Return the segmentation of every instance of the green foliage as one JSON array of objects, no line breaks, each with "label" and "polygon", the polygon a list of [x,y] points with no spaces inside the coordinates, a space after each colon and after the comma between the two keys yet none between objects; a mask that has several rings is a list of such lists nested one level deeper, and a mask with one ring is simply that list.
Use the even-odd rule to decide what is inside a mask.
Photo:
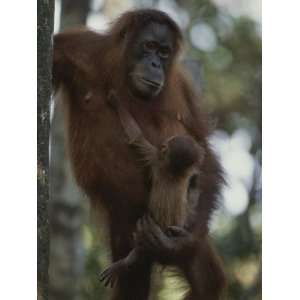
[{"label": "green foliage", "polygon": [[96,229],[94,225],[90,224],[86,224],[83,229],[83,233],[84,243],[86,253],[85,264],[85,271],[84,278],[82,281],[82,299],[93,300],[106,299],[109,294],[109,290],[107,290],[99,280],[99,276],[101,272],[109,263],[108,255],[107,246],[104,242],[103,232],[98,229]]}]

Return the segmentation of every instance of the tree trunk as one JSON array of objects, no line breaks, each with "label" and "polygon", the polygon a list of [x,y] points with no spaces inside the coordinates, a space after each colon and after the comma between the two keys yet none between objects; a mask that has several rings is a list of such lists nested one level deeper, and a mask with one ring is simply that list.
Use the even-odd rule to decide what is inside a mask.
[{"label": "tree trunk", "polygon": [[[80,287],[80,280],[83,274],[84,268],[84,255],[81,231],[81,226],[83,222],[83,202],[71,172],[69,160],[65,150],[65,138],[63,116],[63,112],[58,94],[55,100],[55,104],[54,113],[51,121],[50,146],[51,151],[50,170],[50,233],[51,237],[49,278],[49,296],[50,300],[75,300],[79,299]],[[62,0],[61,29],[68,27],[85,23],[89,10],[89,1],[83,0]]]},{"label": "tree trunk", "polygon": [[48,216],[48,201],[49,197],[48,182],[49,156],[49,106],[51,94],[51,83],[52,51],[51,35],[53,31],[54,1],[38,1],[37,10],[38,47],[37,50],[38,55],[37,60],[37,73],[38,93],[37,106],[38,114],[37,118],[38,156],[38,167],[37,190],[38,194],[37,205],[38,247],[37,268],[38,296],[39,300],[48,300],[48,274],[49,252],[49,239]]}]

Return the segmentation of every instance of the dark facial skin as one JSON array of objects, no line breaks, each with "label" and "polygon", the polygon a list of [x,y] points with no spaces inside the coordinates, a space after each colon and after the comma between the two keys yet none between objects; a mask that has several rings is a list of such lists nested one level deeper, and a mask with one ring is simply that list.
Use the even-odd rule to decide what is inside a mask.
[{"label": "dark facial skin", "polygon": [[174,54],[174,41],[173,34],[167,25],[150,23],[142,30],[136,40],[136,42],[131,51],[131,56],[129,59],[129,76],[130,86],[133,94],[141,97],[144,99],[150,99],[158,95],[163,88],[170,63]]}]

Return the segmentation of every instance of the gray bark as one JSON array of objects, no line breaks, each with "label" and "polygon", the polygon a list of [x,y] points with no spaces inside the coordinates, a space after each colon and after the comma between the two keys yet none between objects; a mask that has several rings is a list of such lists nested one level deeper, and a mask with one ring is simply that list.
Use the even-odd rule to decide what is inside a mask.
[{"label": "gray bark", "polygon": [[[74,181],[71,171],[70,163],[65,148],[65,135],[62,105],[58,95],[55,100],[55,108],[51,123],[50,143],[51,147],[50,172],[50,221],[51,237],[49,278],[49,298],[52,300],[76,300],[80,299],[80,282],[84,269],[84,255],[81,232],[81,226],[83,222],[84,211],[83,208],[82,197]],[[61,29],[75,25],[84,24],[88,13],[89,5],[89,1],[83,0],[62,0]]]},{"label": "gray bark", "polygon": [[37,205],[38,249],[37,265],[38,299],[43,300],[48,300],[48,275],[49,253],[49,238],[48,215],[48,206],[49,192],[48,188],[49,146],[49,107],[51,92],[51,86],[52,46],[51,37],[53,30],[54,1],[50,0],[48,1],[38,1],[37,10],[37,22],[38,46],[37,51],[38,55],[37,60],[37,81],[38,85],[37,96],[37,109],[38,113],[37,118],[38,155],[37,160],[37,169],[38,173],[37,182],[37,190],[38,194]]}]

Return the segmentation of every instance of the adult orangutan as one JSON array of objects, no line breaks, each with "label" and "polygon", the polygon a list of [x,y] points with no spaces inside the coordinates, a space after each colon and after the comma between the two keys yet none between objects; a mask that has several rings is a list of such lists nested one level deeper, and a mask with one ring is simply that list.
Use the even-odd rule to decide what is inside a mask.
[{"label": "adult orangutan", "polygon": [[[216,300],[220,298],[225,282],[224,274],[220,262],[211,247],[208,238],[208,224],[211,214],[216,207],[218,193],[223,180],[220,166],[208,143],[209,128],[208,120],[190,83],[177,59],[182,43],[182,36],[178,27],[170,17],[162,12],[150,9],[129,11],[122,15],[106,33],[100,34],[87,29],[76,29],[61,33],[54,37],[54,54],[53,77],[54,86],[63,88],[70,157],[77,182],[97,208],[99,203],[108,215],[110,242],[113,262],[126,257],[136,244],[144,248],[144,256],[135,267],[120,275],[112,299],[147,299],[149,294],[151,269],[154,262],[178,267],[190,286],[186,299],[201,300]],[[147,140],[157,147],[172,136],[189,135],[204,149],[205,156],[199,168],[199,181],[191,180],[191,197],[195,197],[195,189],[198,200],[193,213],[195,217],[189,226],[180,230],[174,230],[168,233],[149,218],[144,218],[137,223],[147,211],[150,190],[151,186],[146,179],[145,174],[128,143],[118,116],[107,103],[111,91],[115,91],[117,96],[136,121]],[[133,232],[137,238],[133,241]]]}]

